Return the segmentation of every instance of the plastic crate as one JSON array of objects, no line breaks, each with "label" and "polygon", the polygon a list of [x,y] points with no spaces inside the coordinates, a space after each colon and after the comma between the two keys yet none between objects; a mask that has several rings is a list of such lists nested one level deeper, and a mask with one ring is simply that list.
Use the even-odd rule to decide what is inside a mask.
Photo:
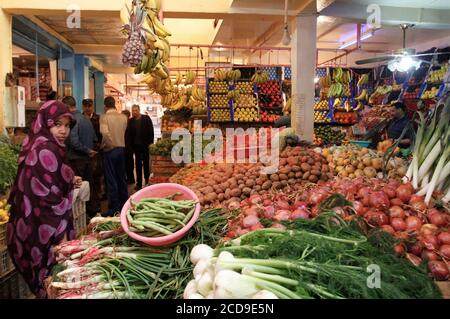
[{"label": "plastic crate", "polygon": [[7,226],[7,222],[0,224],[0,249],[2,249],[7,246],[6,235]]},{"label": "plastic crate", "polygon": [[6,247],[3,247],[0,251],[0,278],[1,278],[7,275],[14,269],[14,265],[9,255],[9,253]]},{"label": "plastic crate", "polygon": [[86,202],[80,200],[76,200],[73,204],[73,209],[72,207],[73,215],[73,219],[74,229],[77,237],[84,233],[85,232],[87,228],[86,213]]},{"label": "plastic crate", "polygon": [[366,141],[352,140],[353,141],[349,141],[353,144],[364,148],[364,147],[368,147],[369,146],[371,142],[370,141]]}]

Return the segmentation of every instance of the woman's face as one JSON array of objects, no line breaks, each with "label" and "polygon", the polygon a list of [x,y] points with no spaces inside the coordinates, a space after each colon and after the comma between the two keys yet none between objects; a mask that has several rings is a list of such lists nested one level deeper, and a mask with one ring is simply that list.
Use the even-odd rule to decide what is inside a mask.
[{"label": "woman's face", "polygon": [[70,118],[68,117],[61,117],[56,121],[55,125],[51,128],[50,127],[50,131],[55,138],[61,143],[64,143],[70,133]]}]

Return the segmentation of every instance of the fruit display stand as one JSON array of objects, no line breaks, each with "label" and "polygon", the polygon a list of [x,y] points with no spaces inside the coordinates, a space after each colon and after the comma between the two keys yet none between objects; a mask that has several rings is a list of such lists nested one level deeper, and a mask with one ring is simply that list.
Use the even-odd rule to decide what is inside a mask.
[{"label": "fruit display stand", "polygon": [[260,119],[262,123],[273,123],[278,120],[279,117],[283,115],[283,106],[282,89],[281,91],[282,83],[279,81],[275,80],[271,80],[257,86],[258,105],[260,110]]},{"label": "fruit display stand", "polygon": [[233,122],[233,107],[231,99],[227,96],[230,91],[230,84],[225,81],[217,81],[213,78],[209,78],[207,82],[207,110],[208,122],[212,123]]},{"label": "fruit display stand", "polygon": [[449,66],[448,62],[441,65],[431,67],[429,72],[424,83],[421,88],[421,92],[419,93],[420,99],[424,101],[426,105],[430,107],[435,105],[437,100],[442,96],[445,90],[445,86],[444,79],[448,78],[449,70]]}]

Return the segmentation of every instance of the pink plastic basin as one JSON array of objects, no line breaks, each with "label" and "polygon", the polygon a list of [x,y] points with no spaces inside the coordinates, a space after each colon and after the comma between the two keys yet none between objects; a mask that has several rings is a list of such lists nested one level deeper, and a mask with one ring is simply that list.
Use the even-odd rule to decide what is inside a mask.
[{"label": "pink plastic basin", "polygon": [[[194,192],[185,186],[173,183],[161,183],[146,187],[137,192],[130,197],[123,207],[120,216],[121,224],[125,232],[132,238],[151,246],[165,246],[173,243],[184,237],[189,230],[195,223],[199,217],[201,209],[198,198]],[[197,203],[194,213],[190,221],[184,227],[173,234],[159,237],[145,237],[133,232],[128,229],[128,221],[126,215],[127,211],[131,207],[130,200],[136,202],[146,198],[153,198],[164,197],[178,192],[183,194],[175,198],[177,200],[195,200]]]}]

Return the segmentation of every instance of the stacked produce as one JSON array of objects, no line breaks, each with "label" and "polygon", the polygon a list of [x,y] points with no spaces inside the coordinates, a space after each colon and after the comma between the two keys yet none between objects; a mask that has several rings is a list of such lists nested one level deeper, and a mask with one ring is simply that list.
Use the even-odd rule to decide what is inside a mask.
[{"label": "stacked produce", "polygon": [[326,100],[321,100],[315,103],[314,110],[317,111],[327,111],[329,110],[328,101]]},{"label": "stacked produce", "polygon": [[386,85],[379,86],[376,88],[374,92],[370,95],[369,99],[369,103],[373,105],[381,104],[376,102],[381,99],[386,95],[392,92],[393,88],[392,85],[388,85],[384,84]]},{"label": "stacked produce", "polygon": [[427,83],[431,84],[442,83],[444,80],[444,78],[448,71],[449,65],[450,64],[446,63],[439,68],[439,69],[431,71],[426,81]]},{"label": "stacked produce", "polygon": [[[415,267],[405,260],[397,257],[388,247],[393,241],[387,236],[382,236],[383,242],[380,246],[376,241],[378,233],[370,234],[368,239],[363,235],[364,231],[355,223],[349,223],[332,214],[323,215],[314,221],[302,220],[287,223],[281,228],[259,229],[218,246],[215,250],[207,245],[198,245],[192,249],[190,259],[195,266],[193,271],[194,279],[187,284],[184,293],[184,299],[301,299],[320,298],[333,299],[356,298],[441,298],[439,290],[423,269]],[[382,284],[373,289],[367,275],[367,270],[373,263],[382,269]]]},{"label": "stacked produce", "polygon": [[358,118],[357,117],[357,113],[355,112],[335,112],[333,116],[336,123],[345,124],[353,124],[357,123]]},{"label": "stacked produce", "polygon": [[261,111],[260,119],[261,117],[261,122],[268,123],[273,123],[277,121],[280,118],[281,112],[277,110],[275,110],[268,109],[262,112]]},{"label": "stacked produce", "polygon": [[435,190],[443,194],[442,201],[447,204],[450,200],[450,127],[450,95],[446,94],[441,100],[430,116],[426,118],[419,112],[420,121],[414,146],[412,162],[407,172],[405,179],[411,181],[414,188],[420,190],[417,194],[425,196],[425,203],[429,205]]},{"label": "stacked produce", "polygon": [[235,90],[239,92],[239,93],[246,94],[252,94],[253,92],[253,84],[250,82],[246,82],[240,81],[235,84]]},{"label": "stacked produce", "polygon": [[[372,178],[377,177],[379,173],[382,177],[383,165],[383,157],[375,152],[366,148],[362,148],[355,145],[350,144],[344,146],[325,148],[321,151],[323,156],[325,156],[331,168],[333,168],[340,177],[345,177],[356,178],[363,177]],[[389,177],[403,177],[406,172],[406,165],[403,159],[399,158],[395,158],[390,160],[386,167],[388,172]]]},{"label": "stacked produce", "polygon": [[229,108],[229,99],[227,95],[219,94],[212,94],[210,97],[210,106],[214,108]]},{"label": "stacked produce", "polygon": [[8,222],[9,218],[9,214],[10,206],[11,205],[7,204],[7,199],[4,199],[0,200],[0,225],[4,224],[4,223]]},{"label": "stacked produce", "polygon": [[403,99],[406,100],[413,100],[417,98],[420,93],[420,87],[416,87],[415,89],[407,90],[403,95]]},{"label": "stacked produce", "polygon": [[230,82],[235,82],[241,78],[241,71],[237,69],[235,70],[230,70],[226,72],[226,79]]},{"label": "stacked produce", "polygon": [[314,123],[331,123],[330,112],[328,111],[315,111],[314,114]]},{"label": "stacked produce", "polygon": [[162,118],[161,131],[164,132],[171,132],[175,130],[175,129],[184,128],[188,128],[189,124],[187,120],[182,120],[170,117],[164,117]]},{"label": "stacked produce", "polygon": [[281,92],[280,85],[277,81],[271,80],[259,85],[258,86],[258,90],[259,94],[270,95],[280,95]]},{"label": "stacked produce", "polygon": [[228,109],[211,109],[210,112],[210,117],[212,122],[227,122],[231,121],[231,117],[230,110]]},{"label": "stacked produce", "polygon": [[432,99],[436,98],[439,92],[439,86],[432,86],[432,87],[424,91],[422,95],[421,94],[421,99],[424,100],[428,99]]},{"label": "stacked produce", "polygon": [[175,174],[171,177],[170,178],[170,182],[185,185],[190,185],[191,182],[196,178],[198,174],[204,170],[208,170],[214,167],[210,164],[208,165],[204,165],[192,163],[187,165],[181,169]]},{"label": "stacked produce", "polygon": [[225,82],[227,76],[227,72],[221,69],[216,69],[214,72],[214,81],[217,83],[225,83],[226,87],[227,85],[227,89],[228,91],[228,86],[227,82]]},{"label": "stacked produce", "polygon": [[257,106],[257,103],[255,95],[251,94],[239,94],[236,104],[237,107],[246,108],[253,108]]},{"label": "stacked produce", "polygon": [[238,107],[234,109],[234,121],[237,122],[258,122],[259,120],[259,113],[257,108],[243,107]]},{"label": "stacked produce", "polygon": [[346,137],[346,134],[339,130],[333,128],[329,126],[319,126],[314,128],[314,131],[316,138],[320,138],[322,143],[318,144],[320,145],[322,144],[331,145],[335,144],[336,145],[340,145]]},{"label": "stacked produce", "polygon": [[229,89],[228,83],[224,81],[212,81],[210,82],[209,83],[209,93],[227,93]]},{"label": "stacked produce", "polygon": [[347,70],[343,70],[342,68],[336,68],[333,73],[333,77],[334,83],[331,84],[328,91],[328,98],[338,98],[346,96],[348,97],[351,96],[350,85],[350,83],[352,79],[351,72]]},{"label": "stacked produce", "polygon": [[160,156],[170,156],[173,147],[177,142],[170,139],[160,139],[158,142],[149,146],[149,150],[151,155]]},{"label": "stacked produce", "polygon": [[136,1],[126,1],[125,5],[120,12],[120,16],[122,24],[122,32],[128,37],[123,49],[122,58],[123,63],[136,68],[134,71],[137,74],[141,73],[148,74],[155,78],[163,80],[169,78],[169,71],[165,63],[169,60],[170,54],[170,46],[167,37],[172,35],[158,19],[158,13],[160,9],[160,5],[159,1],[151,0],[140,0]]},{"label": "stacked produce", "polygon": [[48,296],[52,299],[173,299],[182,297],[184,288],[192,277],[192,267],[189,261],[190,253],[193,247],[202,243],[215,246],[223,236],[228,217],[222,214],[220,210],[203,211],[197,222],[182,241],[173,246],[163,247],[156,249],[143,246],[122,233],[118,218],[94,218],[88,228],[93,229],[93,233],[78,240],[64,242],[55,248],[58,264],[53,269],[52,277],[48,278]]},{"label": "stacked produce", "polygon": [[181,193],[177,193],[161,198],[145,198],[138,202],[131,202],[131,207],[127,213],[127,220],[130,231],[137,233],[142,236],[149,237],[159,237],[173,234],[185,226],[189,222],[193,215],[197,204],[194,200],[175,200],[176,197],[182,195]]}]

